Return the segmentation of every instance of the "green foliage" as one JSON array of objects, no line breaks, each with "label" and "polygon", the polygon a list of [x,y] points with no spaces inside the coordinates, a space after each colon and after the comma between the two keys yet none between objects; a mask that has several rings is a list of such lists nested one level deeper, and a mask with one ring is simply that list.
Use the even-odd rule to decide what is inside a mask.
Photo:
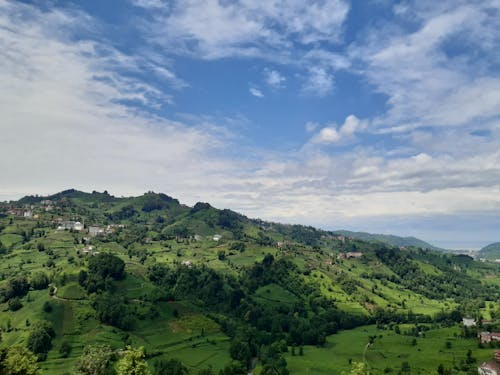
[{"label": "green foliage", "polygon": [[76,366],[76,373],[80,375],[112,375],[116,373],[112,365],[115,358],[114,354],[110,347],[106,345],[89,345],[84,348],[83,354],[80,358]]},{"label": "green foliage", "polygon": [[8,304],[8,306],[9,310],[14,311],[16,311],[22,308],[23,306],[23,305],[18,297],[16,297],[9,299]]},{"label": "green foliage", "polygon": [[55,336],[55,332],[50,322],[41,320],[32,325],[28,338],[27,345],[28,347],[33,353],[41,355],[45,354],[51,349],[52,345],[52,340]]},{"label": "green foliage", "polygon": [[72,351],[72,347],[70,342],[68,341],[63,341],[61,344],[59,351],[60,354],[62,358],[67,358],[71,352]]},{"label": "green foliage", "polygon": [[24,276],[16,276],[9,279],[7,283],[2,292],[3,297],[5,302],[11,298],[16,297],[22,297],[28,293],[29,289],[29,284],[27,278]]},{"label": "green foliage", "polygon": [[39,367],[37,363],[37,358],[34,354],[24,347],[18,346],[13,346],[9,348],[0,350],[0,374],[5,375],[37,375],[41,374]]},{"label": "green foliage", "polygon": [[46,274],[45,272],[40,271],[35,273],[34,273],[32,277],[31,276],[31,281],[30,283],[33,288],[33,289],[38,290],[45,289],[48,287],[49,283],[49,279]]},{"label": "green foliage", "polygon": [[118,375],[151,375],[147,363],[144,358],[144,348],[142,347],[135,349],[129,346],[127,346],[126,350],[123,352],[122,357],[117,364],[117,369]]},{"label": "green foliage", "polygon": [[131,329],[134,322],[134,317],[129,307],[123,298],[115,294],[107,292],[105,292],[95,296],[92,305],[96,311],[96,316],[101,322],[112,325],[125,330]]},{"label": "green foliage", "polygon": [[360,362],[353,362],[352,365],[350,372],[346,374],[344,372],[344,375],[369,375],[369,372],[364,363]]},{"label": "green foliage", "polygon": [[154,366],[153,375],[188,375],[189,373],[188,369],[177,359],[160,359],[154,362]]}]

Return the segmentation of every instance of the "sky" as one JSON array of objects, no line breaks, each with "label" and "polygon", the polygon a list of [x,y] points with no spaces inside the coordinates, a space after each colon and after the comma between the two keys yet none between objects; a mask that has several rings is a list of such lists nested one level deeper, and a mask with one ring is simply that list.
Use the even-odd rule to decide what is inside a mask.
[{"label": "sky", "polygon": [[452,248],[479,248],[500,238],[500,1],[422,0],[415,1],[281,0],[125,0],[87,1],[56,0],[0,1],[0,200],[17,199],[27,194],[50,194],[69,188],[106,191],[118,196],[138,195],[151,190],[170,195],[189,205],[202,201],[267,220],[311,225],[325,229],[345,229],[416,236],[437,245]]}]

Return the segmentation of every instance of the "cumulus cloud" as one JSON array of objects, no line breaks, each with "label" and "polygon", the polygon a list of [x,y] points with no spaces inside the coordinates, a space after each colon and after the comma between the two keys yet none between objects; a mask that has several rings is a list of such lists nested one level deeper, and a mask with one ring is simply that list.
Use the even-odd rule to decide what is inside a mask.
[{"label": "cumulus cloud", "polygon": [[281,73],[276,70],[269,69],[265,69],[264,72],[265,80],[268,85],[275,88],[279,88],[283,87],[284,83],[285,83],[286,79]]},{"label": "cumulus cloud", "polygon": [[264,96],[264,94],[258,89],[254,87],[250,87],[249,90],[250,94],[255,97],[259,98],[263,98]]},{"label": "cumulus cloud", "polygon": [[[500,105],[499,82],[496,71],[500,56],[495,50],[500,43],[500,38],[496,31],[500,18],[497,12],[490,11],[495,7],[494,2],[488,1],[473,3],[460,1],[456,2],[449,1],[437,3],[428,1],[409,2],[402,8],[394,9],[400,17],[417,25],[416,29],[410,32],[405,29],[397,29],[392,25],[371,31],[367,40],[358,43],[350,49],[351,58],[361,64],[362,74],[382,93],[388,96],[388,111],[375,121],[382,128],[403,131],[416,127],[435,126],[468,126],[474,121],[484,121],[500,115]],[[463,50],[452,53],[449,47],[459,42]]]},{"label": "cumulus cloud", "polygon": [[338,143],[341,141],[352,140],[353,136],[358,132],[365,130],[367,127],[367,121],[358,119],[355,115],[349,115],[341,126],[338,127],[334,124],[327,126],[323,128],[316,134],[312,137],[310,142],[314,144],[323,144]]},{"label": "cumulus cloud", "polygon": [[308,71],[308,75],[302,89],[305,94],[317,96],[321,97],[326,95],[330,93],[333,89],[335,81],[333,74],[329,70],[319,66],[315,67],[310,67]]},{"label": "cumulus cloud", "polygon": [[342,26],[349,10],[349,4],[343,0],[315,1],[311,2],[274,0],[262,2],[244,0],[233,2],[191,0],[173,2],[170,10],[159,17],[153,28],[159,42],[166,46],[172,45],[186,52],[190,51],[208,58],[215,58],[233,55],[256,55],[270,49],[278,49],[282,51],[289,45],[288,38],[305,45],[321,41],[335,42],[339,40],[342,32]]},{"label": "cumulus cloud", "polygon": [[129,68],[136,69],[135,58],[120,53],[110,47],[91,40],[73,40],[53,31],[60,27],[72,28],[85,14],[67,14],[56,11],[42,11],[32,6],[15,3],[0,2],[0,23],[6,27],[0,28],[0,110],[2,114],[0,148],[0,168],[3,172],[7,188],[0,191],[0,195],[6,196],[13,191],[19,194],[52,192],[63,188],[74,187],[90,190],[99,188],[126,194],[137,193],[153,188],[180,194],[183,188],[197,190],[199,180],[208,180],[232,168],[224,160],[209,155],[224,146],[224,133],[203,124],[192,126],[154,116],[154,108],[165,99],[164,93],[157,88],[123,73]]}]

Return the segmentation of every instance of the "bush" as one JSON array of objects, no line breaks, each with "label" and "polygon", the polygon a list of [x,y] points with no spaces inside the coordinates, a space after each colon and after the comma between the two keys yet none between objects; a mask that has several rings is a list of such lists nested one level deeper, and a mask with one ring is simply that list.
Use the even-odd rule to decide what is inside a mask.
[{"label": "bush", "polygon": [[62,358],[67,358],[71,352],[72,348],[71,343],[67,341],[63,341],[60,347],[59,352]]},{"label": "bush", "polygon": [[31,286],[36,290],[46,289],[48,287],[49,281],[48,277],[47,276],[44,272],[36,272],[32,277],[31,282]]},{"label": "bush", "polygon": [[14,311],[16,311],[22,308],[23,306],[19,298],[16,297],[11,299],[8,302],[8,306],[9,310]]},{"label": "bush", "polygon": [[50,302],[49,301],[45,301],[43,305],[43,311],[47,313],[53,312],[52,311],[52,306]]},{"label": "bush", "polygon": [[28,347],[33,353],[38,354],[40,359],[46,358],[47,352],[51,349],[52,345],[52,340],[55,336],[55,333],[51,323],[47,321],[40,321],[34,324],[28,337]]}]

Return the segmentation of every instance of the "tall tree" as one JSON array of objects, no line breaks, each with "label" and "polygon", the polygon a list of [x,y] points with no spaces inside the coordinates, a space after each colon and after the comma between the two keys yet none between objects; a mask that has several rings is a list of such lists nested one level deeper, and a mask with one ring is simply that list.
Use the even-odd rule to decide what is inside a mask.
[{"label": "tall tree", "polygon": [[117,370],[119,375],[151,375],[151,372],[149,371],[147,363],[144,358],[144,348],[142,347],[135,349],[128,345],[123,354],[122,358],[118,361],[117,366]]}]

